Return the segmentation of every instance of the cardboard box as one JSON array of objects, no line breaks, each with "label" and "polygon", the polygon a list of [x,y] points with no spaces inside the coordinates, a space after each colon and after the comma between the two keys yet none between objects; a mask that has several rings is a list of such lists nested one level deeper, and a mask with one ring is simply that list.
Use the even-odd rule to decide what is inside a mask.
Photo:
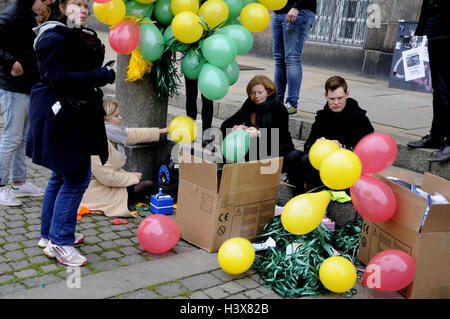
[{"label": "cardboard box", "polygon": [[[182,238],[209,252],[216,252],[225,240],[235,237],[242,237],[252,240],[262,233],[263,226],[273,218],[278,188],[281,178],[282,158],[276,158],[268,160],[242,163],[226,164],[221,168],[218,164],[204,161],[198,158],[191,157],[189,162],[180,162],[179,167],[179,183],[176,222],[182,234]],[[268,171],[272,173],[260,173]]]},{"label": "cardboard box", "polygon": [[[435,204],[431,206],[422,228],[421,225],[427,205],[427,199],[391,181],[385,177],[392,176],[414,184],[413,175],[391,171],[384,171],[374,175],[388,185],[393,191],[397,200],[397,209],[393,217],[386,222],[376,223],[364,219],[359,248],[359,260],[367,265],[371,258],[379,252],[389,249],[403,250],[412,256],[416,264],[416,272],[414,281],[399,292],[409,298],[450,298],[450,204]],[[450,182],[433,174],[425,173],[421,189],[432,195],[437,191],[450,201]]]}]

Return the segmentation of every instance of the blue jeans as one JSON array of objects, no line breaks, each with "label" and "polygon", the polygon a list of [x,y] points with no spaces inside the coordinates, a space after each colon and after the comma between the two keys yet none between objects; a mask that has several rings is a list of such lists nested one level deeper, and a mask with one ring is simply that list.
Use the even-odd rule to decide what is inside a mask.
[{"label": "blue jeans", "polygon": [[28,116],[30,97],[26,94],[8,91],[0,88],[0,102],[4,125],[0,145],[0,185],[7,185],[10,177],[13,182],[21,182],[26,181],[27,173],[25,158],[25,149],[27,133],[29,126]]},{"label": "blue jeans", "polygon": [[312,11],[303,9],[299,13],[295,22],[288,24],[286,23],[287,13],[283,14],[279,14],[273,13],[272,18],[273,46],[273,53],[275,64],[274,81],[278,90],[277,94],[283,103],[287,85],[288,89],[286,102],[290,102],[294,107],[298,107],[298,102],[302,80],[302,71],[301,56],[305,41],[308,33],[314,23],[315,15]]},{"label": "blue jeans", "polygon": [[91,177],[91,172],[89,168],[84,179],[80,182],[79,180],[75,182],[64,176],[57,173],[53,172],[50,178],[44,195],[41,218],[41,237],[50,239],[55,245],[66,245],[73,246],[75,238],[75,231],[77,220],[77,214],[83,195],[89,184]]}]

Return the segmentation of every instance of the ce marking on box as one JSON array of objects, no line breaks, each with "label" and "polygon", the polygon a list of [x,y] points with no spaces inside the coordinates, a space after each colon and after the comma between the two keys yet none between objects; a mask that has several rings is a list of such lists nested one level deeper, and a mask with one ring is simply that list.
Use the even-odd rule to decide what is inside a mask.
[{"label": "ce marking on box", "polygon": [[219,222],[228,221],[229,213],[221,213],[218,218]]}]

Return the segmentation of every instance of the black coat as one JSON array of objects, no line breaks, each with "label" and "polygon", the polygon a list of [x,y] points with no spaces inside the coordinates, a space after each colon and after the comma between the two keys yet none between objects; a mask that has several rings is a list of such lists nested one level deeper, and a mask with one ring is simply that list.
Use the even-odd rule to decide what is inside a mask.
[{"label": "black coat", "polygon": [[348,98],[345,108],[340,112],[334,112],[330,110],[327,102],[322,110],[317,111],[315,121],[312,126],[311,132],[307,140],[304,145],[304,150],[306,154],[318,138],[325,137],[326,139],[339,141],[346,149],[353,149],[362,137],[375,131],[366,115],[366,111],[360,108],[357,101],[351,98]]},{"label": "black coat", "polygon": [[[35,14],[31,10],[34,0],[16,0],[16,2],[0,12],[0,88],[8,91],[29,94],[33,85],[37,83],[39,79],[39,75],[35,52],[33,48],[33,42],[36,36],[32,29],[37,25]],[[15,77],[11,76],[11,71],[13,64],[17,61],[21,62],[24,72],[21,76]]]},{"label": "black coat", "polygon": [[416,29],[415,34],[419,36],[427,35],[428,38],[439,37],[450,37],[450,0],[423,0],[418,25]]},{"label": "black coat", "polygon": [[[104,114],[102,100],[103,93],[98,88],[114,81],[114,71],[102,67],[104,56],[104,47],[95,34],[91,36],[77,28],[70,29],[60,23],[44,33],[38,35],[36,47],[40,62],[41,81],[32,88],[30,99],[30,109],[29,113],[30,125],[26,148],[26,153],[34,163],[44,166],[60,174],[74,178],[85,176],[90,164],[90,155],[99,155],[103,164],[108,159],[108,148],[103,118]],[[66,100],[66,96],[82,99],[94,100],[96,112],[82,113],[76,111]],[[62,106],[56,114],[52,108],[58,100]],[[40,26],[44,28],[49,21]]]},{"label": "black coat", "polygon": [[[221,129],[224,139],[226,135],[226,129],[229,129],[237,125],[253,126],[251,122],[251,113],[256,112],[256,129],[267,128],[267,152],[269,156],[271,153],[270,144],[271,146],[271,133],[270,128],[279,128],[279,156],[285,156],[294,149],[294,147],[289,130],[289,116],[285,107],[279,100],[277,96],[273,95],[268,97],[267,101],[262,105],[256,105],[248,98],[237,112],[232,116],[223,122],[221,126]],[[265,130],[261,130],[262,135]]]}]

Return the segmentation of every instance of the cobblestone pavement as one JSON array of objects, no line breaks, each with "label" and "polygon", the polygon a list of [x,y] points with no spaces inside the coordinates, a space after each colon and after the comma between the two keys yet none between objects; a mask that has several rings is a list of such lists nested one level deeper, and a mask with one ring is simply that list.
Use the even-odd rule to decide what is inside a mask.
[{"label": "cobblestone pavement", "polygon": [[[27,290],[50,288],[53,284],[66,282],[73,271],[46,257],[37,245],[40,234],[40,215],[42,198],[30,198],[26,197],[21,199],[24,205],[18,207],[8,207],[0,205],[0,298],[5,298],[22,293]],[[79,250],[87,257],[89,263],[80,268],[81,280],[102,272],[110,272],[140,263],[166,258],[175,255],[180,255],[200,249],[181,239],[175,247],[166,253],[157,255],[144,251],[138,243],[136,234],[138,225],[144,217],[128,218],[128,224],[112,225],[112,219],[101,215],[85,215],[77,225],[77,230],[85,236],[85,242],[79,246]],[[138,289],[125,289],[125,293],[107,296],[116,299],[251,299],[282,299],[284,298],[264,286],[262,281],[254,271],[250,270],[240,275],[228,275],[218,265],[214,269],[166,281],[163,274],[149,285]],[[27,159],[29,181],[45,189],[51,171],[33,164]],[[352,298],[387,298],[392,299],[403,298],[397,293],[380,293],[361,287],[359,279],[356,286],[358,293]],[[337,294],[330,294],[319,298],[343,298]]]},{"label": "cobblestone pavement", "polygon": [[[21,199],[24,205],[18,207],[9,207],[0,205],[0,296],[6,297],[10,294],[32,288],[41,287],[45,290],[46,285],[66,280],[71,273],[66,268],[55,261],[46,257],[37,245],[40,234],[40,215],[42,203],[42,198],[25,197]],[[79,246],[79,251],[89,259],[87,265],[81,268],[81,277],[97,273],[169,256],[175,254],[180,254],[199,249],[181,239],[174,248],[165,254],[157,255],[151,254],[143,250],[138,243],[136,235],[137,228],[143,217],[125,219],[130,223],[119,225],[113,225],[111,218],[99,215],[86,215],[78,222],[77,231],[82,233],[85,237],[85,242]],[[251,271],[239,276],[232,276],[225,273],[220,269],[168,282],[163,282],[134,291],[112,297],[115,298],[220,298],[281,298],[270,290],[262,286],[258,276]],[[29,180],[36,185],[44,189],[51,171],[33,164],[27,158]]]}]

